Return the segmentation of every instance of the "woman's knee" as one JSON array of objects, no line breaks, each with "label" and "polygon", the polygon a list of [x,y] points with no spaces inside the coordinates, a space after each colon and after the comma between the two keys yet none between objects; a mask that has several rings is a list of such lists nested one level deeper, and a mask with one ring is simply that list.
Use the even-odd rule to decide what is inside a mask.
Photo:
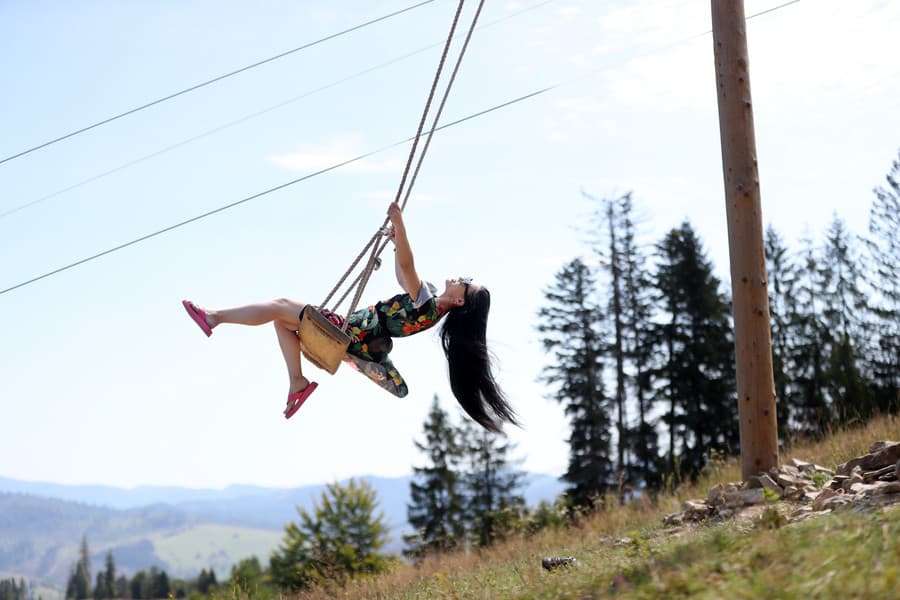
[{"label": "woman's knee", "polygon": [[305,307],[305,303],[300,302],[286,298],[279,298],[272,301],[272,303],[278,316],[275,321],[282,321],[291,324],[299,323],[300,314]]}]

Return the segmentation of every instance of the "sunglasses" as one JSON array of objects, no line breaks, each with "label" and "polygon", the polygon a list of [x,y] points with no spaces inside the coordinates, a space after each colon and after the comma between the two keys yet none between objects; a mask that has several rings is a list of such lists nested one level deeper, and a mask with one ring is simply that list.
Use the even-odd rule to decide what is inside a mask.
[{"label": "sunglasses", "polygon": [[457,282],[461,284],[466,286],[470,285],[473,281],[473,278],[469,277],[457,277]]}]

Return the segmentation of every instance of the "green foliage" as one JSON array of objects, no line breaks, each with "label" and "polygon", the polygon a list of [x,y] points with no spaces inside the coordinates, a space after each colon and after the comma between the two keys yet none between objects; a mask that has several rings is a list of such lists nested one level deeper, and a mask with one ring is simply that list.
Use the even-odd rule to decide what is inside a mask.
[{"label": "green foliage", "polygon": [[91,597],[90,580],[91,575],[90,566],[90,552],[86,537],[84,535],[79,550],[79,559],[76,564],[72,569],[67,583],[66,594],[66,599],[83,600]]},{"label": "green foliage", "polygon": [[415,446],[427,459],[427,465],[413,468],[414,477],[410,484],[410,504],[407,511],[408,521],[417,532],[413,535],[405,537],[407,547],[403,553],[410,558],[420,558],[429,552],[444,551],[454,548],[465,539],[465,511],[463,489],[460,472],[464,449],[460,430],[451,423],[449,415],[440,407],[439,400],[436,395],[423,427],[424,441],[415,441]]},{"label": "green foliage", "polygon": [[656,287],[659,292],[661,320],[657,329],[660,366],[653,372],[659,402],[667,406],[664,420],[669,430],[668,459],[670,472],[674,472],[677,458],[683,475],[694,479],[700,472],[709,449],[725,450],[736,448],[738,444],[738,432],[735,387],[734,349],[731,335],[730,304],[720,290],[720,284],[696,234],[687,221],[678,228],[671,230],[657,246],[659,261],[656,272]]},{"label": "green foliage", "polygon": [[866,364],[871,376],[875,408],[879,412],[897,412],[900,408],[900,241],[900,158],[899,154],[885,180],[887,185],[875,189],[875,198],[870,212],[868,229],[869,235],[866,241],[867,258],[875,276],[868,279],[874,292],[869,303],[872,339]]},{"label": "green foliage", "polygon": [[257,557],[253,556],[242,560],[237,564],[232,567],[230,583],[236,591],[239,597],[245,596],[250,600],[265,600],[274,597],[274,591],[266,585],[266,575]]},{"label": "green foliage", "polygon": [[567,515],[569,514],[570,508],[567,504],[565,496],[562,496],[551,503],[546,501],[541,501],[535,509],[527,510],[523,514],[520,527],[523,533],[526,537],[530,537],[544,530],[558,530],[567,526],[570,522]]},{"label": "green foliage", "polygon": [[782,238],[771,224],[766,230],[765,241],[769,307],[770,315],[774,381],[777,401],[777,425],[784,438],[790,430],[790,420],[793,402],[792,378],[790,374],[789,362],[793,341],[792,318],[795,312],[796,301],[794,295],[797,278],[796,267]]},{"label": "green foliage", "polygon": [[464,479],[467,500],[466,507],[466,519],[471,542],[476,546],[485,547],[492,545],[495,541],[504,539],[516,531],[519,527],[524,499],[518,492],[525,474],[514,469],[509,456],[513,446],[503,436],[476,428],[466,420],[462,428],[467,469]]},{"label": "green foliage", "polygon": [[23,579],[21,579],[17,582],[14,578],[10,578],[6,579],[0,579],[0,600],[28,600],[30,596],[28,587]]},{"label": "green foliage", "polygon": [[568,469],[562,478],[571,485],[567,492],[575,504],[589,506],[594,496],[603,494],[611,482],[613,469],[610,453],[610,431],[612,407],[604,391],[603,376],[604,361],[603,310],[596,298],[596,284],[592,271],[580,258],[565,264],[555,277],[555,283],[543,291],[547,304],[539,310],[537,331],[541,333],[544,350],[552,354],[556,362],[547,365],[540,376],[542,380],[558,386],[551,396],[562,404],[571,424]]},{"label": "green foliage", "polygon": [[[756,522],[757,526],[764,529],[777,529],[787,524],[787,520],[777,506],[767,506]],[[769,500],[769,496],[767,494],[766,499],[773,502],[775,500]],[[765,492],[770,492],[771,490],[766,489]]]},{"label": "green foliage", "polygon": [[345,581],[360,575],[378,573],[386,570],[392,561],[390,556],[379,552],[386,542],[387,532],[383,514],[376,515],[377,501],[375,492],[366,481],[358,482],[352,479],[347,485],[329,484],[311,513],[299,507],[300,524],[288,523],[282,545],[270,558],[270,570],[272,579],[279,587],[290,590],[299,590],[311,585]]},{"label": "green foliage", "polygon": [[108,552],[105,561],[105,569],[96,573],[96,581],[93,592],[93,599],[100,600],[122,597],[117,595],[116,589],[115,563],[111,552]]},{"label": "green foliage", "polygon": [[818,471],[812,472],[812,479],[817,488],[823,488],[825,484],[829,482],[831,478],[827,475]]},{"label": "green foliage", "polygon": [[206,569],[202,569],[199,574],[196,583],[197,591],[204,595],[208,594],[218,586],[218,584],[214,570],[210,569],[208,572]]}]

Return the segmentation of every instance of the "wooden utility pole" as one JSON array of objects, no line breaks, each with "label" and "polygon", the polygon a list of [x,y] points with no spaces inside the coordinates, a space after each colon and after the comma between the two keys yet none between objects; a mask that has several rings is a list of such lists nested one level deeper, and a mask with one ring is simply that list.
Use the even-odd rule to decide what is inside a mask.
[{"label": "wooden utility pole", "polygon": [[759,181],[750,86],[745,14],[743,0],[711,0],[716,79],[729,239],[735,338],[737,381],[743,480],[778,466],[776,403],[771,346],[771,335]]}]

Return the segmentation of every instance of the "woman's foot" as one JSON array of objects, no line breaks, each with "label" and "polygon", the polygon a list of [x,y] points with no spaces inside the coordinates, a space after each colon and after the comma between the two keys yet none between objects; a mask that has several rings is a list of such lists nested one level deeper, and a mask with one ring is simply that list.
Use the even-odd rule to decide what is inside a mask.
[{"label": "woman's foot", "polygon": [[188,314],[201,329],[205,333],[207,337],[211,336],[213,328],[215,324],[205,310],[198,307],[192,302],[188,300],[183,300],[182,303]]},{"label": "woman's foot", "polygon": [[[298,384],[299,388],[289,394],[284,412],[285,419],[288,419],[295,414],[306,400],[319,385],[315,382],[310,382],[304,377],[302,383]],[[294,385],[291,390],[295,389]]]}]

